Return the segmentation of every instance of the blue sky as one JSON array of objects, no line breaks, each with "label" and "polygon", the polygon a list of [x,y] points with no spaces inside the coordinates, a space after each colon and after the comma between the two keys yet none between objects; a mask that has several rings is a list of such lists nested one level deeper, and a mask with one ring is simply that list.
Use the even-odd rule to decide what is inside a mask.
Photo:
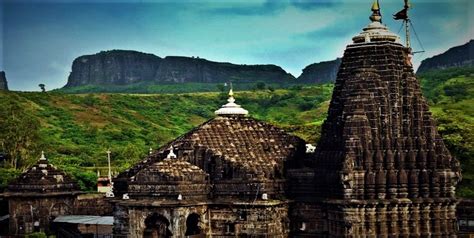
[{"label": "blue sky", "polygon": [[[316,62],[330,60],[341,57],[346,46],[358,32],[369,23],[371,0],[341,0],[221,1],[136,1],[104,0],[100,1],[58,0],[0,0],[0,29],[2,33],[0,48],[0,70],[5,70],[12,90],[37,91],[39,83],[45,83],[48,90],[65,86],[74,58],[86,54],[93,54],[103,50],[126,49],[152,53],[161,57],[170,55],[197,56],[211,60],[241,64],[277,64],[297,77],[306,65]],[[426,53],[415,56],[415,67],[422,59],[441,53],[450,47],[463,44],[474,37],[474,0],[412,0],[413,8],[410,13],[418,35],[424,46]],[[384,21],[394,33],[399,31],[401,23],[391,19],[391,15],[402,8],[403,0],[380,0]],[[418,50],[419,46],[414,39],[414,49]]]}]

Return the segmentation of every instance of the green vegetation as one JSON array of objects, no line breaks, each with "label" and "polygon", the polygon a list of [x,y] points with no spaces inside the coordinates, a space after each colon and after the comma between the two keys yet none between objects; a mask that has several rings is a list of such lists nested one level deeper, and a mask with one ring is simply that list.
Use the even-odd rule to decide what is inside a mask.
[{"label": "green vegetation", "polygon": [[459,187],[458,192],[459,196],[474,198],[474,95],[474,67],[465,67],[463,68],[452,68],[440,71],[431,71],[419,75],[424,95],[428,100],[432,112],[437,121],[438,129],[443,138],[446,145],[453,155],[460,160],[463,171],[463,179]]},{"label": "green vegetation", "polygon": [[[112,150],[112,163],[115,171],[122,171],[146,156],[150,147],[155,149],[200,124],[214,117],[213,112],[226,102],[226,88],[214,86],[213,90],[221,92],[210,92],[182,94],[67,94],[59,92],[37,93],[0,92],[0,103],[3,109],[0,119],[6,118],[14,111],[21,119],[13,124],[7,120],[0,120],[1,140],[10,132],[4,128],[15,128],[14,124],[22,125],[22,120],[27,122],[17,130],[28,130],[31,142],[23,146],[23,152],[16,156],[18,160],[16,168],[11,163],[12,156],[4,143],[2,150],[8,154],[0,169],[0,186],[4,185],[37,159],[43,149],[50,161],[76,178],[84,190],[94,190],[97,170],[103,171],[107,164],[106,149]],[[474,152],[473,119],[473,69],[459,69],[438,72],[430,72],[420,75],[421,84],[439,126],[439,130],[451,152],[460,159],[463,167],[463,181],[459,190],[460,195],[474,198],[474,163],[471,159]],[[271,85],[254,85],[250,91],[240,91],[236,93],[237,102],[245,107],[253,117],[276,125],[313,143],[317,142],[320,134],[320,127],[326,115],[333,87],[332,84],[305,86],[292,86],[286,89],[277,89]],[[28,124],[38,125],[31,129]]]},{"label": "green vegetation", "polygon": [[[67,94],[55,92],[39,93],[0,92],[0,102],[4,103],[6,110],[2,113],[7,113],[4,118],[9,118],[8,113],[24,111],[23,121],[28,125],[35,124],[38,131],[38,136],[27,150],[29,155],[16,168],[24,169],[34,163],[43,149],[50,161],[77,179],[83,189],[90,190],[94,189],[97,176],[95,168],[107,165],[106,149],[111,149],[114,169],[121,172],[146,156],[150,147],[155,149],[196,126],[214,117],[214,111],[227,101],[227,93],[223,91],[219,93],[169,94]],[[332,85],[324,85],[309,87],[294,87],[290,89],[263,89],[265,85],[260,85],[261,90],[238,92],[236,96],[239,103],[243,105],[257,118],[280,126],[310,141],[315,141],[319,134],[318,126],[324,119],[332,89]],[[19,173],[6,160],[3,164],[4,169],[0,181],[2,185]],[[1,122],[12,124],[7,128],[16,128],[8,119]],[[21,127],[21,131],[27,133],[33,130]],[[4,147],[3,151],[9,151],[8,147]]]}]

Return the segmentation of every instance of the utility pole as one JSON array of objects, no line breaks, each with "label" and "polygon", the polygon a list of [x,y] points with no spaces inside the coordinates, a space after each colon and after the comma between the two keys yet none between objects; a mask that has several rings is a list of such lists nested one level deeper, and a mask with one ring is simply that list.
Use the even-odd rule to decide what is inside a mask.
[{"label": "utility pole", "polygon": [[110,158],[111,153],[110,149],[106,151],[108,158],[108,175],[109,183],[112,184],[111,166],[111,156]]}]

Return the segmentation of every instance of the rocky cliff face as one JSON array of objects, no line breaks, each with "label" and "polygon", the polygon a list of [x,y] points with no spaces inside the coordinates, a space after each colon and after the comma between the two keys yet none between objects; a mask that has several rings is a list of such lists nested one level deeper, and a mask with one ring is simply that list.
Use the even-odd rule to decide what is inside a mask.
[{"label": "rocky cliff face", "polygon": [[125,85],[137,83],[148,82],[156,84],[165,83],[181,83],[194,82],[215,83],[231,81],[246,82],[254,82],[258,81],[269,82],[277,82],[294,81],[295,79],[292,75],[286,72],[280,67],[273,65],[239,65],[228,63],[224,63],[214,62],[198,58],[169,56],[164,58],[149,54],[134,51],[116,50],[102,52],[92,55],[87,55],[76,58],[73,63],[71,72],[65,87],[70,87],[86,85]]},{"label": "rocky cliff face", "polygon": [[469,42],[463,45],[454,47],[439,55],[437,55],[422,61],[420,66],[417,71],[417,73],[422,73],[430,70],[443,69],[453,67],[470,66],[474,66],[474,40],[470,40]]},{"label": "rocky cliff face", "polygon": [[337,58],[336,60],[320,62],[309,65],[303,69],[303,73],[298,77],[298,82],[307,83],[321,83],[334,82],[336,78],[339,67],[341,63],[341,59]]},{"label": "rocky cliff face", "polygon": [[0,71],[0,90],[8,90],[8,86],[5,73],[4,71]]},{"label": "rocky cliff face", "polygon": [[65,87],[70,87],[86,85],[124,85],[147,81],[153,81],[163,58],[153,55],[134,51],[116,50],[111,51],[105,51],[92,55],[80,56],[73,61],[72,70],[69,76],[68,81]]}]

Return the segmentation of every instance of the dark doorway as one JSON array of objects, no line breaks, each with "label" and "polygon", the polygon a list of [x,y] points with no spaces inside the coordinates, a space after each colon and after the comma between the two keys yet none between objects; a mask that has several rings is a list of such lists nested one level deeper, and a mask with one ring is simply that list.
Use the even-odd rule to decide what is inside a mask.
[{"label": "dark doorway", "polygon": [[170,222],[164,216],[154,213],[145,219],[145,228],[143,236],[149,238],[167,238],[172,236],[173,235],[169,229]]},{"label": "dark doorway", "polygon": [[201,234],[201,229],[199,225],[200,221],[200,215],[196,214],[197,213],[193,213],[189,215],[186,221],[186,231],[185,235],[188,236],[192,236]]}]

